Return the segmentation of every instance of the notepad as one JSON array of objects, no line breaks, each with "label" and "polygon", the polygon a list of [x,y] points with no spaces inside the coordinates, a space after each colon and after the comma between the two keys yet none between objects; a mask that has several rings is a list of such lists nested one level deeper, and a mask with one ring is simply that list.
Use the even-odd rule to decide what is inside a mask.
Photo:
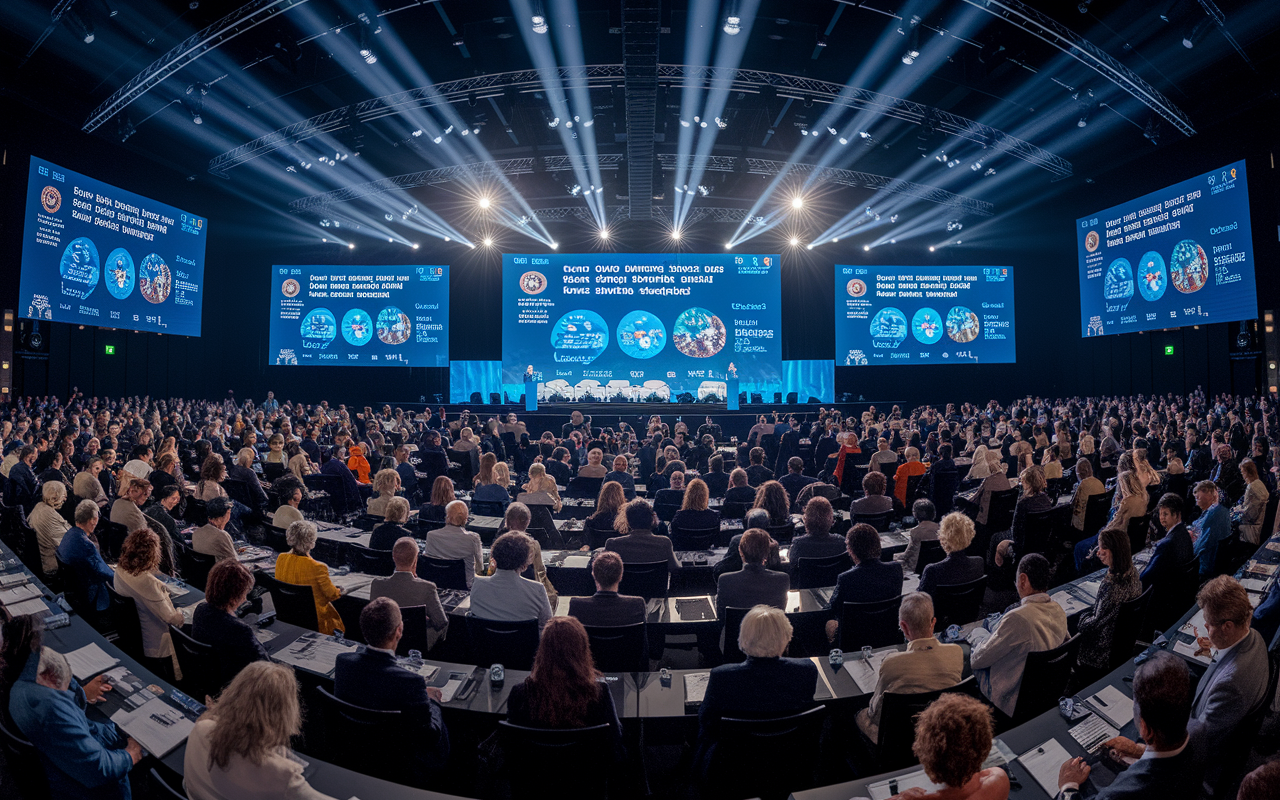
[{"label": "notepad", "polygon": [[5,609],[11,617],[17,617],[27,615],[33,615],[43,617],[52,613],[42,598],[37,597],[5,606]]},{"label": "notepad", "polygon": [[1265,575],[1275,575],[1280,566],[1273,564],[1267,564],[1261,563],[1255,560],[1251,560],[1246,564],[1245,571]]},{"label": "notepad", "polygon": [[699,704],[703,701],[710,676],[710,672],[700,672],[696,673],[689,673],[684,675],[685,698],[685,702],[689,704]]},{"label": "notepad", "polygon": [[1118,729],[1122,728],[1133,720],[1133,701],[1113,685],[1108,685],[1092,696],[1085,698],[1085,702],[1113,726]]},{"label": "notepad", "polygon": [[1051,600],[1061,606],[1068,616],[1075,614],[1089,607],[1085,602],[1071,595],[1065,591],[1060,591],[1050,596]]},{"label": "notepad", "polygon": [[92,643],[64,655],[75,678],[81,681],[109,669],[119,663],[119,660],[109,655],[96,644]]},{"label": "notepad", "polygon": [[36,586],[29,584],[24,584],[11,588],[0,591],[0,604],[7,606],[31,599],[41,597],[41,592]]},{"label": "notepad", "polygon": [[1083,721],[1068,730],[1071,735],[1089,754],[1096,754],[1103,744],[1119,735],[1119,731],[1097,714],[1089,714]]},{"label": "notepad", "polygon": [[336,665],[336,657],[341,654],[355,651],[358,645],[335,641],[330,637],[315,632],[304,635],[274,655],[275,660],[322,674],[330,674]]},{"label": "notepad", "polygon": [[844,662],[843,666],[861,690],[865,693],[870,693],[874,691],[878,682],[880,668],[885,658],[899,651],[893,650],[887,650],[872,653],[869,661],[859,655],[855,657],[851,655]]},{"label": "notepad", "polygon": [[584,568],[590,565],[591,557],[587,555],[571,555],[564,558],[561,565],[566,568]]},{"label": "notepad", "polygon": [[1070,758],[1069,752],[1055,739],[1050,739],[1043,744],[1021,755],[1018,760],[1050,797],[1055,797],[1058,792],[1058,777],[1061,765]]},{"label": "notepad", "polygon": [[28,583],[27,574],[20,572],[10,574],[0,575],[0,588],[9,588]]},{"label": "notepad", "polygon": [[716,619],[714,606],[705,598],[680,599],[676,600],[676,610],[682,621],[703,621]]},{"label": "notepad", "polygon": [[1238,581],[1247,591],[1264,592],[1270,584],[1270,580],[1257,578],[1243,578]]},{"label": "notepad", "polygon": [[140,744],[146,751],[161,758],[184,742],[195,724],[179,710],[158,698],[154,698],[133,711],[122,709],[111,716],[111,720]]}]

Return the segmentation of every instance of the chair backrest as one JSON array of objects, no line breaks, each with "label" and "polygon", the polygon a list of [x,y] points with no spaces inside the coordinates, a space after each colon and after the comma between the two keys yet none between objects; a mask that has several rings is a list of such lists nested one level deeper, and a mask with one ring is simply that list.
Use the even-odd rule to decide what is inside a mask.
[{"label": "chair backrest", "polygon": [[660,495],[655,495],[655,499],[653,503],[653,510],[660,520],[664,522],[671,522],[676,512],[680,510],[682,500],[679,499],[673,500],[668,497],[666,498]]},{"label": "chair backrest", "polygon": [[853,525],[860,524],[868,524],[875,528],[878,532],[884,532],[890,529],[891,512],[887,511],[879,514],[861,514],[855,513],[851,515]]},{"label": "chair backrest", "polygon": [[528,504],[531,516],[531,521],[525,531],[535,538],[544,549],[562,549],[563,540],[556,526],[552,513],[551,506],[542,504]]},{"label": "chair backrest", "polygon": [[474,616],[467,616],[467,627],[470,662],[486,667],[499,662],[507,669],[531,670],[539,639],[537,619],[511,622],[485,619]]},{"label": "chair backrest", "polygon": [[899,644],[903,637],[897,621],[902,598],[901,594],[885,600],[867,603],[844,603],[840,612],[840,648],[846,652],[858,651],[865,646],[876,648]]},{"label": "chair backrest", "polygon": [[923,574],[923,570],[929,565],[943,561],[946,556],[940,541],[936,539],[922,541],[916,562],[915,571],[918,574]]},{"label": "chair backrest", "polygon": [[417,575],[424,580],[432,581],[440,589],[467,590],[466,577],[467,563],[462,559],[443,559],[420,555],[417,562]]},{"label": "chair backrest", "polygon": [[936,613],[938,630],[944,630],[951,624],[963,625],[978,619],[987,584],[987,576],[983,575],[972,581],[963,584],[943,585],[937,587],[932,591]]},{"label": "chair backrest", "polygon": [[734,502],[726,501],[721,508],[721,518],[731,520],[740,520],[744,518],[745,514],[751,507],[752,503],[733,501]]},{"label": "chair backrest", "polygon": [[231,478],[225,478],[221,483],[224,490],[231,499],[241,503],[251,509],[257,508],[259,504],[257,499],[250,490],[248,484],[242,480]]},{"label": "chair backrest", "polygon": [[1129,519],[1127,526],[1127,533],[1130,545],[1130,553],[1137,554],[1145,548],[1151,521],[1151,516],[1149,514]]},{"label": "chair backrest", "polygon": [[1083,534],[1086,538],[1096,535],[1107,522],[1115,490],[1110,490],[1089,496],[1086,506]]},{"label": "chair backrest", "polygon": [[594,477],[574,476],[569,482],[566,488],[566,496],[594,498],[598,496],[603,482],[603,477]]},{"label": "chair backrest", "polygon": [[719,526],[708,528],[684,528],[672,525],[671,530],[671,536],[673,548],[678,551],[687,551],[706,550],[713,547],[720,534]]},{"label": "chair backrest", "polygon": [[401,711],[369,709],[341,700],[321,685],[315,690],[318,697],[326,734],[326,757],[336,764],[355,771],[405,783],[413,783],[414,760],[411,756],[412,737],[405,735],[405,723]]},{"label": "chair backrest", "polygon": [[839,575],[852,568],[852,560],[846,551],[832,556],[810,558],[802,557],[797,560],[796,575],[796,588],[801,589],[817,588],[835,586]]},{"label": "chair backrest", "polygon": [[187,795],[182,791],[175,789],[163,778],[160,775],[155,768],[149,769],[149,781],[152,789],[151,796],[157,800],[188,800]]},{"label": "chair backrest", "polygon": [[478,501],[473,499],[471,502],[471,513],[475,515],[499,517],[504,517],[506,512],[506,505],[497,501]]},{"label": "chair backrest", "polygon": [[184,580],[204,592],[209,572],[217,562],[217,557],[196,552],[193,548],[175,540],[177,552],[179,569]]},{"label": "chair backrest", "polygon": [[1046,554],[1053,531],[1053,525],[1056,509],[1052,508],[1043,511],[1028,512],[1022,521],[1021,532],[1023,539],[1023,549],[1017,552],[1020,559],[1024,554],[1036,553]]},{"label": "chair backrest", "polygon": [[351,526],[362,531],[371,532],[379,525],[385,522],[385,518],[370,514],[365,513],[359,515],[352,520]]},{"label": "chair backrest", "polygon": [[109,613],[112,626],[116,634],[115,644],[128,654],[137,659],[144,658],[141,625],[136,602],[133,598],[125,596],[117,592],[111,582],[106,585],[110,598]]},{"label": "chair backrest", "polygon": [[584,626],[587,632],[596,668],[603,672],[649,672],[648,637],[645,622],[619,626]]},{"label": "chair backrest", "polygon": [[125,539],[129,532],[125,525],[113,522],[103,516],[99,521],[95,531],[101,547],[104,559],[113,562],[118,561]]},{"label": "chair backrest", "polygon": [[[820,762],[819,740],[827,712],[826,706],[820,705],[798,714],[770,719],[741,719],[726,717],[721,720],[712,762],[708,767],[707,777],[712,786],[724,788],[727,797],[786,797],[793,792],[812,787],[815,783],[815,772]],[[768,770],[742,770],[741,765],[764,763],[776,765]]]},{"label": "chair backrest", "polygon": [[887,770],[899,769],[918,763],[913,752],[915,718],[932,703],[946,693],[973,694],[977,680],[971,675],[957,685],[939,690],[916,693],[898,693],[884,692],[882,702],[876,755],[878,767]]},{"label": "chair backrest", "polygon": [[613,735],[611,727],[607,724],[575,729],[546,729],[523,727],[501,719],[498,723],[499,740],[502,744],[508,774],[514,777],[536,775],[549,764],[573,764],[573,796],[591,799],[608,797],[608,781],[613,769]]},{"label": "chair backrest", "polygon": [[263,525],[264,540],[263,543],[270,548],[278,553],[287,552],[292,549],[287,542],[285,529],[272,525]]},{"label": "chair backrest", "polygon": [[619,590],[619,594],[643,597],[647,600],[667,596],[669,579],[668,561],[659,561],[655,562],[625,562],[624,572]]},{"label": "chair backrest", "polygon": [[202,701],[207,696],[216,696],[224,688],[216,683],[215,670],[217,659],[213,646],[200,642],[183,632],[180,627],[169,625],[169,630],[183,676],[182,683],[187,694]]},{"label": "chair backrest", "polygon": [[909,509],[913,501],[919,496],[919,487],[923,477],[923,473],[908,476],[905,489],[906,505]]},{"label": "chair backrest", "polygon": [[79,614],[90,619],[97,612],[90,608],[90,604],[87,597],[84,579],[80,572],[68,565],[55,553],[58,575],[61,579],[65,597],[75,611]]},{"label": "chair backrest", "polygon": [[262,462],[263,476],[268,482],[273,482],[277,479],[283,476],[287,466],[281,462]]},{"label": "chair backrest", "polygon": [[987,529],[991,531],[1005,531],[1011,528],[1017,501],[1019,490],[1015,487],[1006,490],[992,491],[988,502]]},{"label": "chair backrest", "polygon": [[282,621],[313,631],[319,631],[319,626],[312,587],[285,583],[259,570],[255,575],[256,583],[271,593],[277,616]]},{"label": "chair backrest", "polygon": [[420,653],[427,653],[429,649],[427,633],[428,627],[428,618],[425,605],[401,607],[402,620],[404,628],[402,637],[395,651],[400,655],[408,655],[410,650],[416,650]]},{"label": "chair backrest", "polygon": [[1137,597],[1121,604],[1114,622],[1110,660],[1112,669],[1117,668],[1132,657],[1135,645],[1144,630],[1150,630],[1145,625],[1154,591],[1154,586],[1148,588]]},{"label": "chair backrest", "polygon": [[0,715],[0,750],[4,755],[8,770],[13,775],[19,796],[28,800],[46,800],[51,796],[46,776],[36,748],[15,729],[5,725],[5,715]]},{"label": "chair backrest", "polygon": [[793,522],[789,520],[781,525],[770,525],[766,529],[772,538],[780,544],[786,544],[792,541],[795,531],[795,526]]},{"label": "chair backrest", "polygon": [[742,620],[749,609],[745,608],[725,607],[724,630],[723,663],[739,663],[745,660],[745,655],[741,650],[738,642]]},{"label": "chair backrest", "polygon": [[1080,635],[1076,634],[1058,647],[1049,650],[1031,653],[1027,656],[1016,704],[1012,717],[1014,725],[1019,725],[1056,706],[1065,689],[1080,646]]},{"label": "chair backrest", "polygon": [[190,496],[185,499],[185,510],[183,516],[184,520],[196,526],[202,526],[208,523],[207,506],[205,502],[192,496]]},{"label": "chair backrest", "polygon": [[376,550],[353,543],[346,543],[350,557],[353,571],[379,576],[391,576],[395,571],[395,564],[390,550]]}]

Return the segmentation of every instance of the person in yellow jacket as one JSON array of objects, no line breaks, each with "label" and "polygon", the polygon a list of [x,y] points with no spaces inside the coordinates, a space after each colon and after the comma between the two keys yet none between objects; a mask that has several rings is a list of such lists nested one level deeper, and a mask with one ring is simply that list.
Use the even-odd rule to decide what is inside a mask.
[{"label": "person in yellow jacket", "polygon": [[293,551],[278,554],[275,571],[275,579],[285,583],[311,587],[315,604],[319,631],[325,634],[332,634],[334,630],[344,628],[341,617],[331,603],[341,595],[341,590],[333,585],[329,577],[328,568],[325,564],[314,559],[310,554],[316,543],[317,529],[313,523],[303,520],[291,523],[286,531],[286,541]]}]

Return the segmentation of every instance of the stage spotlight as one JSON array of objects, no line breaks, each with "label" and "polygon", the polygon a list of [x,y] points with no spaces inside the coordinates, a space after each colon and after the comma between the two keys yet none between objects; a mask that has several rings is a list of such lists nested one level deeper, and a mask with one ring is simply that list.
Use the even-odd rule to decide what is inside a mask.
[{"label": "stage spotlight", "polygon": [[484,246],[488,247],[492,246],[493,242],[492,238],[486,237],[483,241]]},{"label": "stage spotlight", "polygon": [[553,241],[549,245],[553,250],[558,249],[558,243]]},{"label": "stage spotlight", "polygon": [[491,204],[491,200],[486,196],[482,196],[477,200],[478,206],[482,209],[486,209],[490,208]]},{"label": "stage spotlight", "polygon": [[683,127],[690,127],[690,123],[689,122],[682,119],[680,121],[680,125]]},{"label": "stage spotlight", "polygon": [[725,249],[731,249],[732,247],[733,246],[731,242],[726,242],[725,245]]},{"label": "stage spotlight", "polygon": [[793,209],[799,209],[803,207],[804,202],[801,196],[798,195],[792,198],[791,205]]},{"label": "stage spotlight", "polygon": [[864,245],[863,249],[868,252],[872,248],[868,245]]},{"label": "stage spotlight", "polygon": [[548,128],[555,128],[559,125],[560,121],[560,117],[555,117],[554,119],[548,122]]},{"label": "stage spotlight", "polygon": [[934,247],[936,246],[930,246],[929,249],[930,252],[934,252],[936,248]]},{"label": "stage spotlight", "polygon": [[794,236],[790,238],[789,242],[791,246],[798,246],[800,242],[798,237]]},{"label": "stage spotlight", "polygon": [[412,245],[412,249],[416,250],[419,249],[419,244],[415,243],[413,244]]},{"label": "stage spotlight", "polygon": [[353,243],[348,243],[348,248],[351,249],[355,249],[355,244]]},{"label": "stage spotlight", "polygon": [[739,16],[727,16],[723,28],[724,33],[731,36],[736,35],[740,33],[741,27],[740,29],[741,20]]},{"label": "stage spotlight", "polygon": [[541,15],[533,15],[531,20],[533,33],[541,34],[545,34],[548,32],[548,28],[545,17]]},{"label": "stage spotlight", "polygon": [[715,122],[718,128],[722,130],[728,128],[727,123],[719,117],[715,117]]},{"label": "stage spotlight", "polygon": [[576,184],[569,189],[569,195],[576,197],[580,195],[582,190],[580,185]]},{"label": "stage spotlight", "polygon": [[842,145],[847,145],[848,141],[845,137],[840,137],[838,141]]},{"label": "stage spotlight", "polygon": [[394,243],[394,239],[391,237],[389,237],[388,240],[389,243]]},{"label": "stage spotlight", "polygon": [[681,237],[681,233],[679,229],[673,229],[670,235],[673,240],[679,241]]},{"label": "stage spotlight", "polygon": [[445,242],[450,242],[451,240],[451,238],[447,236],[445,236],[444,239]]},{"label": "stage spotlight", "polygon": [[390,213],[385,213],[384,218],[389,222],[394,220],[394,215]]},{"label": "stage spotlight", "polygon": [[839,242],[839,238],[837,237],[833,237],[831,240],[832,243],[837,243]]}]

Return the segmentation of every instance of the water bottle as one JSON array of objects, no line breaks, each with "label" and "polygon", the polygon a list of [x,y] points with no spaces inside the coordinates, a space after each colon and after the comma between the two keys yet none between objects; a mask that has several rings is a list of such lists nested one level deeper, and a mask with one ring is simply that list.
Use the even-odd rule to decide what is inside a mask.
[{"label": "water bottle", "polygon": [[872,651],[872,646],[862,646],[861,651],[863,660],[869,663],[871,659]]},{"label": "water bottle", "polygon": [[946,639],[949,641],[958,641],[961,637],[961,630],[960,626],[956,624],[953,624],[948,626],[945,632]]},{"label": "water bottle", "polygon": [[496,689],[503,686],[505,679],[505,670],[502,664],[496,663],[489,668],[489,676],[492,687]]},{"label": "water bottle", "polygon": [[414,648],[408,651],[408,657],[411,664],[416,668],[422,666],[423,662],[422,653]]},{"label": "water bottle", "polygon": [[829,654],[829,664],[834,669],[838,669],[843,665],[844,659],[844,655],[842,650],[838,648],[833,648]]}]

